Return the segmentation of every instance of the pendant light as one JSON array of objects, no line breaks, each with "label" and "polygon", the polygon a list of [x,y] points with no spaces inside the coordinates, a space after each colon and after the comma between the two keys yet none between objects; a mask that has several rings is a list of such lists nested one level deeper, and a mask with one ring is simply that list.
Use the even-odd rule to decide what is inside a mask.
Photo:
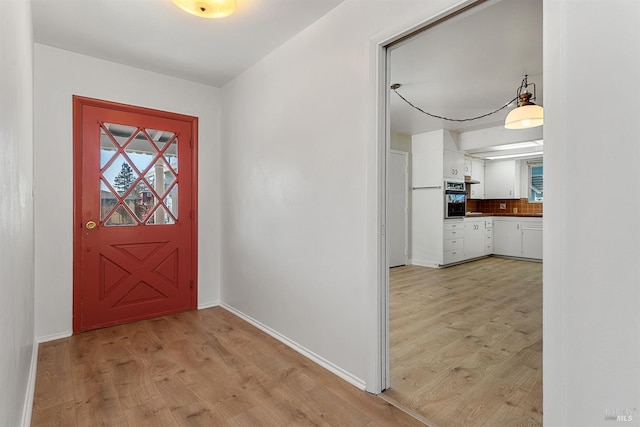
[{"label": "pendant light", "polygon": [[[536,99],[535,84],[527,81],[528,76],[526,74],[520,86],[517,90],[517,95],[518,107],[512,110],[507,116],[505,120],[505,129],[522,129],[535,127],[543,125],[543,108],[540,106],[535,104],[531,101]],[[533,94],[527,90],[528,86],[533,86]]]},{"label": "pendant light", "polygon": [[236,10],[236,0],[172,0],[176,5],[183,10],[194,15],[204,18],[222,18],[230,15]]}]

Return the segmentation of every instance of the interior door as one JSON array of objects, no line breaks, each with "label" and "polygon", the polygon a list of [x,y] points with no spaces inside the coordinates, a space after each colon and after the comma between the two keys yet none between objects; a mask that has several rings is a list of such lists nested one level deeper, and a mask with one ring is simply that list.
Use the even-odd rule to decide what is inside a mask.
[{"label": "interior door", "polygon": [[74,332],[78,332],[193,309],[197,304],[196,283],[196,164],[195,150],[197,118],[84,98],[74,97],[74,316]]},{"label": "interior door", "polygon": [[407,264],[407,226],[408,222],[407,218],[408,214],[408,156],[406,152],[391,150],[389,154],[389,159],[387,171],[388,175],[388,208],[387,231],[388,251],[389,267],[393,267]]}]

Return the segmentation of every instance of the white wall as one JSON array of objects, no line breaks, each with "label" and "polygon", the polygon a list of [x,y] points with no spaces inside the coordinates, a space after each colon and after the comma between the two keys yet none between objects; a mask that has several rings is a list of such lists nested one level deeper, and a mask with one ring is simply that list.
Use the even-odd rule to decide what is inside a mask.
[{"label": "white wall", "polygon": [[33,111],[32,88],[32,31],[30,1],[26,0],[0,0],[0,426],[19,426],[24,413],[31,413],[24,408],[29,405],[28,390],[33,348],[34,305],[33,260],[34,242],[32,185],[33,181],[33,146],[32,115]]},{"label": "white wall", "polygon": [[[335,364],[358,379],[364,379],[370,323],[371,287],[375,286],[377,162],[375,147],[375,111],[371,108],[375,64],[370,43],[380,34],[402,23],[415,24],[448,3],[347,0],[344,4],[223,88],[224,120],[223,140],[224,222],[222,300]],[[640,230],[634,215],[640,211],[640,200],[635,194],[640,178],[639,112],[638,98],[640,5],[636,0],[545,0],[545,189],[544,356],[544,423],[549,426],[595,426],[612,424],[604,419],[606,409],[639,408]],[[620,205],[630,214],[623,219],[614,215]],[[598,201],[584,210],[584,202],[596,196]],[[614,232],[617,222],[624,221],[622,232]],[[626,425],[638,425],[639,413]]]},{"label": "white wall", "polygon": [[394,149],[407,152],[411,152],[411,135],[401,133],[392,131],[390,135],[390,148]]},{"label": "white wall", "polygon": [[375,43],[415,22],[416,17],[429,17],[454,1],[348,0],[221,89],[223,100],[223,270],[221,300],[327,361],[353,383],[364,386],[370,349],[368,339],[375,318],[372,314],[377,283],[377,173]]},{"label": "white wall", "polygon": [[219,299],[220,185],[219,161],[220,153],[219,89],[113,63],[42,45],[36,43],[34,56],[35,126],[35,172],[34,176],[36,244],[35,260],[36,308],[36,337],[45,339],[70,333],[72,329],[72,222],[73,212],[72,181],[73,175],[72,152],[72,94],[185,114],[199,117],[199,223],[198,297],[200,306],[216,303]]},{"label": "white wall", "polygon": [[[606,409],[640,409],[640,233],[638,185],[640,181],[640,87],[635,83],[640,75],[640,3],[636,0],[544,0],[545,154],[544,301],[544,426],[609,426],[617,423],[604,420]],[[640,425],[640,412],[635,410],[632,422],[617,422],[621,425]]]}]

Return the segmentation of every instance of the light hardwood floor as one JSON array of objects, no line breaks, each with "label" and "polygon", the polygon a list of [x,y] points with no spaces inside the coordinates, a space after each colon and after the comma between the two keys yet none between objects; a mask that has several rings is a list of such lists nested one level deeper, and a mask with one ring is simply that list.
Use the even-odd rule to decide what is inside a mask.
[{"label": "light hardwood floor", "polygon": [[359,390],[267,335],[223,309],[218,307],[98,330],[43,344],[39,348],[32,426],[151,426],[155,427],[184,426],[417,426],[422,424],[381,399]]},{"label": "light hardwood floor", "polygon": [[391,388],[383,393],[390,399],[422,415],[435,426],[445,427],[502,426],[542,426],[542,263],[492,257],[444,269],[409,266],[393,268],[390,272]]}]

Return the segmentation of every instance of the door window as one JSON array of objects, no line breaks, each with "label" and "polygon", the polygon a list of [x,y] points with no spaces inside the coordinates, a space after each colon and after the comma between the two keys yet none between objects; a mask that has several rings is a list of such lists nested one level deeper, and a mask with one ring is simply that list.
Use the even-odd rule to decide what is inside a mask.
[{"label": "door window", "polygon": [[101,223],[106,226],[133,226],[172,224],[178,221],[178,136],[172,132],[155,129],[148,129],[113,123],[100,123],[100,189]]}]

